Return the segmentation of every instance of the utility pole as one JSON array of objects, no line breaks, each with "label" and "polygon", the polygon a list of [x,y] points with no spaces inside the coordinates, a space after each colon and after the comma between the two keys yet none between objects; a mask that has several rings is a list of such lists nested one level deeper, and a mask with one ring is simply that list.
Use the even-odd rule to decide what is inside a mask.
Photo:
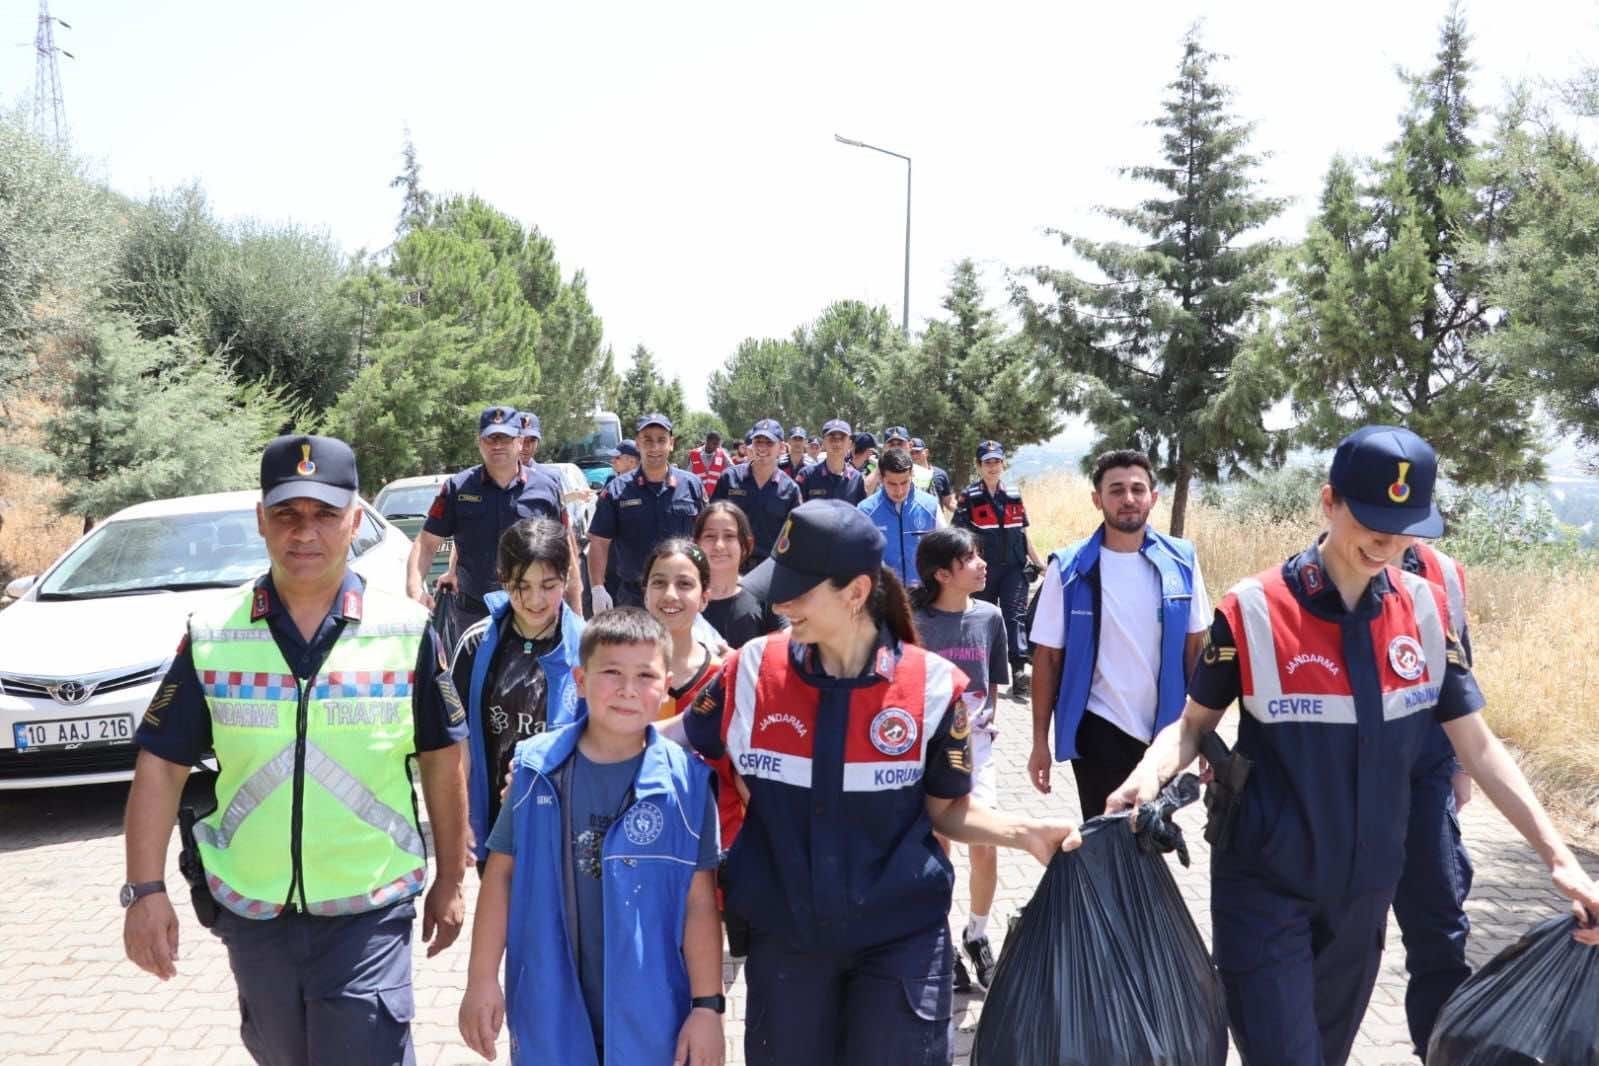
[{"label": "utility pole", "polygon": [[40,0],[35,42],[36,58],[36,73],[33,104],[33,128],[36,135],[60,147],[66,147],[69,139],[59,72],[58,55],[76,58],[72,53],[55,45],[54,28],[58,23],[63,29],[71,29],[71,25],[49,13],[48,0]]},{"label": "utility pole", "polygon": [[839,135],[835,133],[835,141],[845,145],[867,149],[904,160],[907,166],[906,222],[905,233],[905,259],[903,280],[902,333],[909,338],[908,321],[909,285],[911,222],[911,158],[906,155]]}]

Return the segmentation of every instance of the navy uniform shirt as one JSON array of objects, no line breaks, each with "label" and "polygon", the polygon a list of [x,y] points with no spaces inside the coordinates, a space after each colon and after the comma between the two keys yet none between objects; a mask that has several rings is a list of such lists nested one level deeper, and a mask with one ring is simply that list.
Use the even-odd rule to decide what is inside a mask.
[{"label": "navy uniform shirt", "polygon": [[1019,569],[1028,562],[1025,531],[1029,523],[1020,491],[999,483],[991,494],[980,479],[967,486],[957,498],[951,525],[970,529],[977,536],[983,557],[991,569]]},{"label": "navy uniform shirt", "polygon": [[616,477],[608,483],[598,498],[589,533],[611,540],[610,552],[616,561],[616,573],[623,582],[639,584],[643,566],[653,548],[663,540],[673,537],[691,537],[695,519],[705,505],[703,484],[695,474],[670,466],[665,479],[658,482],[648,481],[641,467],[628,475]]},{"label": "navy uniform shirt", "polygon": [[[726,860],[727,904],[755,926],[805,950],[856,950],[896,939],[946,922],[954,876],[951,865],[933,836],[925,798],[957,799],[971,792],[970,725],[960,690],[928,735],[920,775],[896,787],[867,787],[846,782],[846,772],[865,769],[848,750],[852,724],[862,719],[851,707],[854,692],[888,682],[899,662],[900,644],[887,630],[880,630],[876,651],[859,677],[838,680],[821,671],[814,646],[790,644],[788,666],[806,684],[820,691],[815,710],[760,707],[761,720],[774,719],[814,738],[802,781],[743,774],[751,797],[746,818]],[[723,719],[732,709],[725,686],[738,683],[746,655],[763,655],[767,638],[757,638],[739,650],[718,679],[701,692],[682,721],[691,746],[711,760],[727,756]]]},{"label": "navy uniform shirt", "polygon": [[520,467],[516,478],[502,488],[479,465],[456,474],[443,483],[423,525],[423,531],[442,538],[454,538],[461,594],[469,604],[480,603],[485,595],[500,588],[496,563],[498,542],[504,531],[522,519],[542,517],[565,523],[566,512],[562,502],[562,485],[548,473],[535,468]]},{"label": "navy uniform shirt", "polygon": [[866,496],[864,476],[846,461],[842,474],[833,474],[824,459],[806,467],[795,479],[804,501],[815,499],[840,499],[852,505],[860,503]]},{"label": "navy uniform shirt", "polygon": [[928,491],[941,500],[953,495],[954,491],[949,474],[942,468],[935,466],[931,466],[932,476]]},{"label": "navy uniform shirt", "polygon": [[[1402,870],[1413,767],[1424,751],[1434,725],[1475,713],[1485,704],[1452,630],[1446,638],[1447,662],[1435,707],[1392,720],[1384,720],[1378,659],[1388,651],[1374,647],[1372,627],[1386,597],[1406,595],[1383,571],[1370,581],[1353,611],[1346,609],[1338,589],[1326,578],[1317,545],[1283,563],[1283,577],[1307,613],[1340,626],[1343,661],[1332,666],[1346,671],[1359,723],[1341,724],[1308,719],[1262,723],[1245,711],[1240,717],[1237,748],[1253,761],[1231,851],[1213,857],[1213,865],[1267,876],[1286,892],[1311,899],[1330,899],[1394,886]],[[1218,609],[1189,686],[1190,697],[1203,706],[1223,710],[1242,696],[1242,686],[1236,641],[1227,618]],[[1310,660],[1301,669],[1329,669]]]},{"label": "navy uniform shirt", "polygon": [[764,485],[757,485],[749,462],[737,464],[722,474],[712,495],[713,500],[728,500],[743,510],[751,525],[756,545],[745,567],[761,562],[770,555],[776,539],[789,513],[802,502],[799,487],[792,478],[781,470],[775,470]]},{"label": "navy uniform shirt", "polygon": [[[137,746],[170,762],[193,766],[212,749],[211,716],[185,636],[134,737]],[[307,642],[279,600],[269,573],[258,579],[255,588],[265,594],[265,615],[270,633],[292,674],[303,680],[316,676],[346,623],[359,621],[364,580],[352,571],[347,571],[341,588],[313,638]],[[420,641],[412,695],[416,751],[442,750],[466,738],[468,730],[465,712],[451,682],[444,650],[430,625]]]}]

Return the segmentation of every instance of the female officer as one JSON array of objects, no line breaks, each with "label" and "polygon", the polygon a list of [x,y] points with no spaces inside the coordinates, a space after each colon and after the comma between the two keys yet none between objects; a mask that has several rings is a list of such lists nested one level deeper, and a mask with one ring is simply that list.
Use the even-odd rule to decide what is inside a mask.
[{"label": "female officer", "polygon": [[1435,721],[1440,721],[1463,767],[1549,866],[1555,887],[1573,901],[1580,941],[1599,945],[1599,892],[1568,849],[1513,761],[1477,713],[1484,704],[1460,647],[1442,594],[1421,577],[1388,565],[1417,537],[1438,537],[1443,522],[1432,500],[1437,456],[1424,440],[1404,428],[1370,425],[1341,441],[1320,498],[1328,529],[1325,538],[1282,565],[1240,582],[1221,600],[1181,718],[1160,732],[1137,768],[1106,805],[1113,812],[1148,800],[1186,764],[1235,698],[1243,705],[1236,749],[1253,763],[1226,844],[1211,855],[1214,956],[1225,986],[1232,1031],[1245,1064],[1339,1066],[1346,1061],[1376,980],[1388,908],[1404,864],[1412,770]]},{"label": "female officer", "polygon": [[960,842],[1023,848],[1043,862],[1081,842],[1075,827],[1063,821],[1024,821],[998,815],[970,802],[969,722],[962,674],[946,661],[917,647],[903,586],[881,563],[885,541],[870,519],[843,501],[817,499],[794,510],[774,543],[770,577],[774,606],[790,620],[791,630],[755,638],[730,657],[718,682],[696,699],[683,721],[690,742],[709,758],[730,754],[751,795],[747,818],[726,862],[727,908],[750,923],[746,1059],[752,1066],[893,1063],[897,1066],[932,1066],[951,1062],[952,953],[947,922],[954,876],[933,830]]}]

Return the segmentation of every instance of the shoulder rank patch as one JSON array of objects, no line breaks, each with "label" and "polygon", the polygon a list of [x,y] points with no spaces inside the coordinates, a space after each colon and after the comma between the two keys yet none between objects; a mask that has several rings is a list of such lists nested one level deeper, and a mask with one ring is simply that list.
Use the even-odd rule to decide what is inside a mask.
[{"label": "shoulder rank patch", "polygon": [[970,717],[964,700],[958,698],[955,706],[949,733],[950,738],[954,740],[965,740],[971,733]]},{"label": "shoulder rank patch", "polygon": [[949,766],[952,770],[969,775],[972,771],[972,767],[967,746],[963,744],[947,748],[947,760]]},{"label": "shoulder rank patch", "polygon": [[465,720],[466,712],[461,699],[449,672],[445,671],[437,675],[436,682],[445,705],[448,711],[448,723],[453,726],[461,724]]},{"label": "shoulder rank patch", "polygon": [[704,687],[692,703],[690,710],[697,715],[707,716],[715,713],[720,710],[722,699],[721,685],[718,681]]}]

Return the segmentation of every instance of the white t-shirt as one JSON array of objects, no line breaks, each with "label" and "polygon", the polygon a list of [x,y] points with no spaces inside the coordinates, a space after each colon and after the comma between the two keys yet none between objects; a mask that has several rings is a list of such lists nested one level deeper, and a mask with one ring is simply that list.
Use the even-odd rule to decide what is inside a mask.
[{"label": "white t-shirt", "polygon": [[[1158,703],[1161,628],[1158,617],[1161,595],[1159,571],[1138,553],[1123,553],[1102,547],[1098,563],[1101,592],[1101,609],[1098,651],[1086,708],[1134,738],[1147,743],[1152,740]],[[1034,644],[1061,649],[1065,630],[1064,601],[1058,561],[1051,560],[1042,585],[1030,635]],[[1194,568],[1194,587],[1187,628],[1189,634],[1206,631],[1211,624],[1213,611],[1197,559]]]}]

